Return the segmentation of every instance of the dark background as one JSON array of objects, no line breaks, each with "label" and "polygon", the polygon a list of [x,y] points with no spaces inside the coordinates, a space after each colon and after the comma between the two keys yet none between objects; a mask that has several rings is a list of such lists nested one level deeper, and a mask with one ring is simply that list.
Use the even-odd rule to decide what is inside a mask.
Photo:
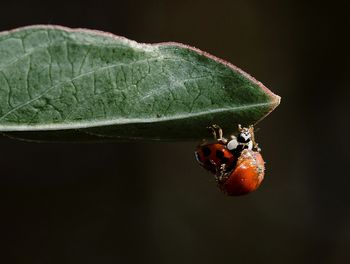
[{"label": "dark background", "polygon": [[253,194],[238,198],[227,197],[218,191],[211,176],[196,164],[193,154],[197,142],[177,143],[57,144],[26,143],[5,138],[1,139],[0,205],[1,263],[192,263],[350,263],[349,142],[349,59],[348,55],[349,11],[344,1],[332,1],[324,4],[319,1],[208,1],[48,1],[2,1],[0,29],[5,30],[32,24],[55,24],[104,30],[142,42],[177,41],[192,45],[229,61],[251,74],[282,97],[281,105],[267,118],[260,123],[257,137],[267,164],[266,178],[261,188]]}]

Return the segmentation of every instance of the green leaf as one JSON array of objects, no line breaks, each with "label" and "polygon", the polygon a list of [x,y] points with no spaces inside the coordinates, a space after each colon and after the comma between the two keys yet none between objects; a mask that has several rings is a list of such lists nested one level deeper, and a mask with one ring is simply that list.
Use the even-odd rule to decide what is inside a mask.
[{"label": "green leaf", "polygon": [[110,34],[96,31],[81,29],[71,29],[58,26],[31,26],[0,33],[0,131],[4,134],[19,138],[42,140],[69,140],[148,139],[173,140],[198,139],[208,136],[207,126],[216,123],[229,132],[235,131],[238,124],[246,125],[255,124],[272,111],[279,104],[280,99],[260,83],[233,65],[197,49],[177,43],[143,44]]}]

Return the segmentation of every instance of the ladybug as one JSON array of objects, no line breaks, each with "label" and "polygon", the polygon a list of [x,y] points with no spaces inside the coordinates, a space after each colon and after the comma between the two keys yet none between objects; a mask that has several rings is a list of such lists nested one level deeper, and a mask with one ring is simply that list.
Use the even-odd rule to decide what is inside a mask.
[{"label": "ladybug", "polygon": [[204,143],[198,146],[195,152],[196,158],[199,164],[207,170],[213,173],[220,189],[229,196],[236,196],[246,194],[257,189],[263,180],[265,168],[263,159],[260,153],[260,149],[255,141],[254,134],[254,129],[252,125],[248,128],[238,126],[238,135],[231,135],[230,141],[223,137],[222,129],[218,125],[214,125],[210,127],[214,136],[216,143]]},{"label": "ladybug", "polygon": [[199,164],[207,170],[215,174],[219,173],[219,171],[229,171],[233,169],[236,164],[237,159],[235,155],[231,151],[227,149],[226,145],[222,143],[213,143],[211,144],[204,144],[197,147],[195,154],[197,160]]},{"label": "ladybug", "polygon": [[244,149],[241,154],[234,169],[230,172],[224,180],[218,181],[219,188],[228,195],[233,196],[237,196],[246,194],[256,190],[260,185],[264,177],[265,166],[264,165],[264,160],[259,152],[247,149]]},{"label": "ladybug", "polygon": [[205,142],[197,147],[195,152],[195,156],[198,163],[207,170],[211,172],[215,175],[219,175],[232,170],[236,164],[238,156],[228,149],[226,145],[228,140],[224,138],[222,130],[219,126],[213,125],[208,129],[211,129],[216,143],[207,143]]}]

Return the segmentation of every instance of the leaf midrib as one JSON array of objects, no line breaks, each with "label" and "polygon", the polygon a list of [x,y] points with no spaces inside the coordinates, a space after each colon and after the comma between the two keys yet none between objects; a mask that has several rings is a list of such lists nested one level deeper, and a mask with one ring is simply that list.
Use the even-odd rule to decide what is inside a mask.
[{"label": "leaf midrib", "polygon": [[123,124],[148,123],[169,121],[190,118],[195,117],[199,117],[203,115],[211,114],[215,114],[227,112],[231,112],[245,110],[255,108],[271,106],[269,113],[279,104],[279,100],[266,103],[261,103],[235,107],[225,108],[220,108],[201,112],[186,114],[178,114],[171,117],[147,118],[118,118],[100,121],[89,120],[88,122],[61,123],[54,124],[40,125],[12,125],[0,126],[0,131],[29,131],[52,130],[63,130],[85,128]]}]

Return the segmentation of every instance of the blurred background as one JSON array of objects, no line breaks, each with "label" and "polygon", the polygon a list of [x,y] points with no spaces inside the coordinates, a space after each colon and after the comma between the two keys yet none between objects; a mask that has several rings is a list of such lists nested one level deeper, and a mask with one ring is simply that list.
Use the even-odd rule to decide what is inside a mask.
[{"label": "blurred background", "polygon": [[0,225],[2,243],[0,263],[177,263],[350,263],[350,252],[349,143],[349,55],[349,9],[344,1],[335,0],[326,4],[319,1],[260,1],[256,0],[224,1],[104,1],[7,1],[1,3],[1,31],[32,24],[54,24],[103,30],[141,42],[177,41],[194,46],[231,62],[254,76],[282,98],[281,105],[269,116],[258,125],[257,139],[262,147],[267,169],[265,181],[259,190],[247,196],[236,198],[227,197],[218,191],[211,175],[198,166],[194,158],[193,151],[198,142],[170,143],[143,142],[106,144],[36,144],[1,138],[0,206],[1,210]]}]

